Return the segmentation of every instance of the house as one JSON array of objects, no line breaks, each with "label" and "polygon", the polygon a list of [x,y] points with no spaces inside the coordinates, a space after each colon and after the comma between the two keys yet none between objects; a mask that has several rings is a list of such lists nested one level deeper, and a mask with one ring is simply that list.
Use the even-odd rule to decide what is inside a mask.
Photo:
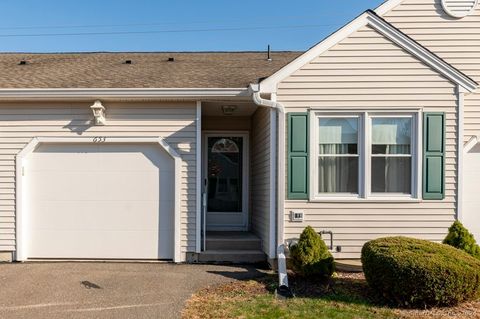
[{"label": "house", "polygon": [[477,82],[480,78],[480,5],[474,0],[389,0],[373,11],[367,11],[306,52],[273,52],[270,59],[262,52],[209,53],[0,54],[0,256],[5,260],[56,259],[164,259],[176,261],[247,261],[276,258],[277,248],[298,237],[305,226],[310,225],[325,236],[336,258],[358,258],[364,242],[380,236],[402,235],[442,241],[451,223],[458,218],[480,238],[480,222],[476,210],[480,203],[476,190],[480,173],[480,96]]}]

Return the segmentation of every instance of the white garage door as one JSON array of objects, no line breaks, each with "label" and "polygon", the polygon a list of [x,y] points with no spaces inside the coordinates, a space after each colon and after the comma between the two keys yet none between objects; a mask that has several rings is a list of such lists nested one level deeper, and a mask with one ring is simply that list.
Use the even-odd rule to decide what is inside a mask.
[{"label": "white garage door", "polygon": [[464,161],[464,166],[463,207],[462,222],[475,236],[477,241],[480,241],[480,144],[477,144],[465,154]]},{"label": "white garage door", "polygon": [[79,144],[40,144],[38,148],[27,157],[25,168],[25,208],[28,213],[26,224],[27,243],[26,250],[29,258],[127,259],[173,259],[174,183],[174,160],[157,144]]}]

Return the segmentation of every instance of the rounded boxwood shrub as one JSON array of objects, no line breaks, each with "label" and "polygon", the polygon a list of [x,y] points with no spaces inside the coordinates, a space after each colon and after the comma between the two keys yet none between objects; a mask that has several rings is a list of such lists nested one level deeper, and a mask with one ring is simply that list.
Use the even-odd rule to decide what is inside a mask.
[{"label": "rounded boxwood shrub", "polygon": [[362,261],[366,279],[370,287],[391,302],[404,307],[419,307],[424,308],[434,306],[450,306],[466,300],[470,300],[480,297],[480,261],[462,251],[447,245],[416,239],[404,237],[390,237],[374,240],[366,243],[362,250]]},{"label": "rounded boxwood shrub", "polygon": [[302,233],[298,242],[290,247],[290,251],[291,263],[295,271],[299,274],[306,277],[313,277],[330,278],[334,271],[334,259],[320,235],[311,227],[307,226]]},{"label": "rounded boxwood shrub", "polygon": [[464,251],[476,258],[480,260],[480,247],[478,246],[474,237],[463,225],[460,221],[455,221],[449,229],[449,231],[445,239],[444,239],[443,243],[454,247]]}]

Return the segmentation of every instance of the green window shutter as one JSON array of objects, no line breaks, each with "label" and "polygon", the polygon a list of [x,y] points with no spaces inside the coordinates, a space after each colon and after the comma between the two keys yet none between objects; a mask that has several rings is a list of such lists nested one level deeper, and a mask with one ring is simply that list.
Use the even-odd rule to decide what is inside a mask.
[{"label": "green window shutter", "polygon": [[308,199],[308,177],[309,173],[308,156],[309,141],[308,120],[308,113],[288,113],[288,184],[287,195],[288,199]]},{"label": "green window shutter", "polygon": [[445,113],[424,113],[424,119],[423,154],[424,158],[423,177],[423,199],[430,200],[437,200],[444,199],[445,191]]}]

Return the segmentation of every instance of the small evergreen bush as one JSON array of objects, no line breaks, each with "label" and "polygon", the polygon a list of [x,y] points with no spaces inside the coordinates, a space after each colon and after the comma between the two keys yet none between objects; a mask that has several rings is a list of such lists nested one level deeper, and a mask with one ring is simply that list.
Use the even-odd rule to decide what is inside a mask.
[{"label": "small evergreen bush", "polygon": [[454,247],[464,251],[476,258],[480,260],[480,247],[478,246],[474,237],[459,221],[455,221],[451,227],[449,228],[449,232],[443,242],[443,243]]},{"label": "small evergreen bush", "polygon": [[293,269],[299,274],[306,277],[330,278],[334,271],[334,259],[320,235],[311,227],[307,226],[302,233],[298,242],[290,247],[290,253]]},{"label": "small evergreen bush", "polygon": [[434,306],[451,306],[467,300],[473,300],[480,297],[480,261],[462,251],[450,246],[423,240],[404,237],[382,238],[367,242],[362,249],[362,261],[366,280],[371,288],[390,302],[405,307],[413,307],[424,308]]}]

